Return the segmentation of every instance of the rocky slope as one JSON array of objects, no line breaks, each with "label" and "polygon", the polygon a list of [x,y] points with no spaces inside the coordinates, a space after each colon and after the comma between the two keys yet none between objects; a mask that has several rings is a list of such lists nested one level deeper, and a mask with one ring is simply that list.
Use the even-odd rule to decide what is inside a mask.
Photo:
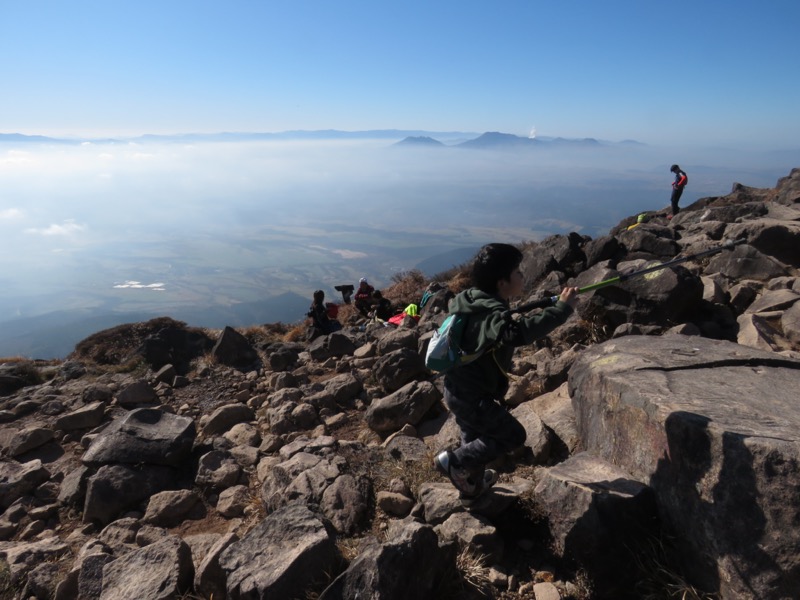
[{"label": "rocky slope", "polygon": [[[795,396],[800,383],[800,169],[768,190],[735,185],[729,196],[701,199],[670,220],[656,214],[639,226],[633,216],[596,241],[573,233],[530,244],[524,249],[527,301],[556,293],[567,281],[582,286],[719,246],[725,240],[744,240],[733,248],[582,295],[576,314],[549,338],[518,352],[507,403],[529,433],[524,451],[496,466],[503,472],[486,508],[465,513],[452,488],[431,467],[432,452],[457,444],[457,430],[441,404],[441,380],[424,368],[420,352],[445,313],[448,290],[442,290],[424,307],[422,319],[393,329],[346,318],[344,331],[308,342],[293,341],[281,325],[215,332],[196,330],[166,318],[103,331],[81,342],[69,360],[54,365],[7,359],[0,367],[0,598],[323,598],[657,598],[662,597],[789,598],[800,589],[800,499],[800,415]],[[389,296],[403,302],[419,299],[427,282],[411,276]],[[460,276],[448,281],[452,289],[464,283]]]}]

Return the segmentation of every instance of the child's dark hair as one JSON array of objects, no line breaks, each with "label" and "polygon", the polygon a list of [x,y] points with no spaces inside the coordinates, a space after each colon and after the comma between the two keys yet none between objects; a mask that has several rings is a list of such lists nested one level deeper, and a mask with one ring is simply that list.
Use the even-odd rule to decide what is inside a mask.
[{"label": "child's dark hair", "polygon": [[500,243],[493,243],[482,247],[474,260],[472,268],[472,282],[474,286],[489,294],[496,294],[498,281],[502,279],[509,280],[513,271],[518,268],[522,261],[523,256],[520,250],[512,245]]},{"label": "child's dark hair", "polygon": [[324,300],[324,291],[320,290],[316,290],[313,294],[313,298],[315,302],[320,303]]}]

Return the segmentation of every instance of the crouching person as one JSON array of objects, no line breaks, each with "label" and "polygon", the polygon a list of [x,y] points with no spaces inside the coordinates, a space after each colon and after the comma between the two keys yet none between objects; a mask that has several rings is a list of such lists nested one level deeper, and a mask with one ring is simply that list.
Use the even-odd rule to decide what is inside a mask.
[{"label": "crouching person", "polygon": [[497,481],[497,473],[485,467],[491,461],[523,445],[526,439],[526,431],[501,403],[509,386],[507,372],[511,368],[514,349],[547,335],[569,317],[577,300],[577,288],[564,288],[557,303],[538,314],[511,319],[509,300],[523,293],[523,275],[519,268],[524,256],[516,247],[506,244],[490,244],[481,248],[472,266],[472,282],[474,287],[460,293],[451,301],[450,311],[468,315],[460,346],[466,354],[484,350],[478,359],[447,372],[444,379],[444,401],[454,416],[461,433],[461,444],[455,451],[443,451],[434,457],[434,466],[448,478],[459,492],[462,505],[473,508],[483,498],[483,494]]}]

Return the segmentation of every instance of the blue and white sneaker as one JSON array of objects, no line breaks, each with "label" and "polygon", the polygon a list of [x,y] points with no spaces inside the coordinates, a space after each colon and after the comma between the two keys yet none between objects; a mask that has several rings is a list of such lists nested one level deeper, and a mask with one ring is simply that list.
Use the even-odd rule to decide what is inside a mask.
[{"label": "blue and white sneaker", "polygon": [[455,466],[455,458],[451,452],[443,451],[434,457],[434,465],[442,474],[448,477],[453,485],[459,492],[459,498],[463,506],[470,507],[493,485],[498,481],[498,473],[491,469],[485,469],[480,477],[476,477],[476,473],[472,473],[462,468]]}]

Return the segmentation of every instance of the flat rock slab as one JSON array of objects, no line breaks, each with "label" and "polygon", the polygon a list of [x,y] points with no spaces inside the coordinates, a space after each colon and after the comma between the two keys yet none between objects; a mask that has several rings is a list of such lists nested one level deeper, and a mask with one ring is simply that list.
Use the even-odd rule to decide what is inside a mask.
[{"label": "flat rock slab", "polygon": [[663,337],[628,336],[595,346],[583,353],[570,372],[569,384],[578,430],[586,450],[620,467],[655,490],[660,512],[668,525],[685,541],[686,570],[697,584],[709,590],[720,590],[722,598],[783,598],[800,588],[800,570],[797,566],[800,531],[795,525],[800,519],[800,388],[800,362],[777,354],[722,341],[676,335]]}]

